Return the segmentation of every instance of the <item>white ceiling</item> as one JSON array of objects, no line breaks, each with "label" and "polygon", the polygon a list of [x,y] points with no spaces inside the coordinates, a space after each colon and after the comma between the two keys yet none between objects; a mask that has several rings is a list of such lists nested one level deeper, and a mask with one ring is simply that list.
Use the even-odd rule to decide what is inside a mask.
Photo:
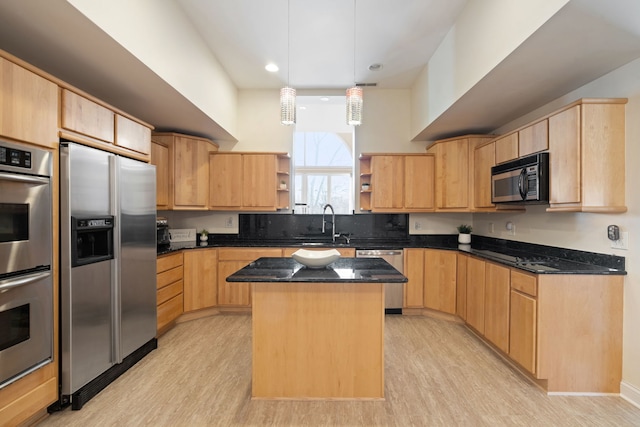
[{"label": "white ceiling", "polygon": [[[469,132],[485,132],[493,130],[640,56],[640,0],[570,0],[569,4],[421,132],[415,139],[428,140]],[[232,136],[140,61],[64,0],[0,0],[0,48],[163,130],[174,130],[221,140],[233,140]],[[174,0],[184,8],[238,88],[277,88],[287,81],[288,70],[292,87],[336,89],[354,84],[353,26],[353,0],[291,0],[290,70],[287,66],[287,0]],[[355,82],[378,83],[379,88],[409,88],[465,4],[466,0],[357,0],[356,29]],[[281,66],[277,74],[267,73],[263,67],[270,60]],[[366,68],[373,63],[383,63],[383,70],[373,73]]]},{"label": "white ceiling", "polygon": [[[455,21],[467,0],[253,0],[177,0],[233,80],[238,88],[277,88],[287,83],[287,74],[291,86],[297,89],[346,88],[356,83],[375,83],[384,88],[409,88]],[[275,75],[263,69],[269,61],[276,64],[281,68]],[[382,69],[375,72],[367,68],[374,63],[382,64]]]}]

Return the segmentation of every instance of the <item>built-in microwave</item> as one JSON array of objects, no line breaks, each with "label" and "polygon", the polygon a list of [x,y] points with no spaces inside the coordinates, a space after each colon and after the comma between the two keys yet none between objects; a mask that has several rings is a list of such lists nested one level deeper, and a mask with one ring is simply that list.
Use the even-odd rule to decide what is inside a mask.
[{"label": "built-in microwave", "polygon": [[492,183],[492,203],[536,203],[543,204],[549,202],[549,152],[544,152],[514,160],[491,167]]}]

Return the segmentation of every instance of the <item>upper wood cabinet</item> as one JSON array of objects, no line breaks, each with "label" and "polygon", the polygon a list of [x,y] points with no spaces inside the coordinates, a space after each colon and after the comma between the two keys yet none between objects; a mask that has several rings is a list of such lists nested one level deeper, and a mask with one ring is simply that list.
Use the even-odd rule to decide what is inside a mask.
[{"label": "upper wood cabinet", "polygon": [[170,165],[170,146],[165,142],[161,142],[152,140],[151,149],[150,163],[156,166],[156,206],[157,210],[169,210],[171,205],[171,196],[172,182],[170,179],[170,172],[172,168]]},{"label": "upper wood cabinet", "polygon": [[150,144],[151,136],[151,129],[135,121],[116,113],[115,120],[115,144],[122,148],[134,151],[139,153],[149,155],[151,148]]},{"label": "upper wood cabinet", "polygon": [[627,210],[625,203],[625,107],[626,99],[583,99],[548,117],[549,129],[550,177],[550,206],[548,211],[623,212]]},{"label": "upper wood cabinet", "polygon": [[544,119],[536,123],[526,126],[518,131],[518,157],[524,157],[539,152],[548,150],[548,120]]},{"label": "upper wood cabinet", "polygon": [[495,140],[495,164],[499,164],[510,160],[517,159],[519,155],[518,142],[518,133],[514,131],[513,133],[503,136]]},{"label": "upper wood cabinet", "polygon": [[474,177],[473,181],[474,195],[474,206],[475,210],[482,210],[486,208],[494,209],[495,207],[491,200],[492,192],[491,167],[495,165],[495,159],[497,156],[497,140],[477,147],[474,151]]},{"label": "upper wood cabinet", "polygon": [[[429,154],[362,154],[360,158],[360,209],[375,212],[428,212],[434,210],[434,156]],[[370,188],[363,188],[363,184],[370,184]]]},{"label": "upper wood cabinet", "polygon": [[51,148],[58,148],[58,85],[4,58],[0,58],[0,135],[11,138]]},{"label": "upper wood cabinet", "polygon": [[265,211],[273,211],[289,208],[289,156],[284,153],[258,153],[216,152],[209,155],[210,180],[209,209],[216,210]]},{"label": "upper wood cabinet", "polygon": [[[182,210],[207,210],[209,202],[209,153],[218,149],[217,145],[208,139],[175,133],[154,133],[152,136],[154,143],[151,162],[157,166],[156,174],[158,182],[168,189],[168,206],[161,209]],[[166,153],[168,157],[168,162],[163,162],[162,157]],[[168,185],[162,184],[165,177],[168,181]],[[167,167],[166,171],[161,169]]]},{"label": "upper wood cabinet", "polygon": [[424,307],[452,314],[456,314],[456,289],[457,267],[457,251],[452,251],[442,250],[426,249],[424,252],[425,256],[424,261],[425,280],[424,281]]},{"label": "upper wood cabinet", "polygon": [[445,212],[467,212],[473,210],[475,193],[473,185],[475,163],[474,150],[481,143],[492,140],[496,136],[474,135],[467,135],[458,137],[435,141],[428,149],[429,153],[435,154],[435,210]]}]

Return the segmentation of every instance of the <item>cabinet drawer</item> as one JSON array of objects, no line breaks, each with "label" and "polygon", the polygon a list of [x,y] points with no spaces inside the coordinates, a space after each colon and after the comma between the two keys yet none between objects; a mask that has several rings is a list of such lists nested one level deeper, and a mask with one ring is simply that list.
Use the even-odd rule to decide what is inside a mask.
[{"label": "cabinet drawer", "polygon": [[282,257],[282,249],[265,249],[243,248],[229,248],[225,249],[219,249],[218,254],[218,261],[253,261],[261,257]]},{"label": "cabinet drawer", "polygon": [[174,320],[178,317],[183,313],[183,296],[184,295],[180,294],[158,306],[157,313],[157,329],[159,330]]},{"label": "cabinet drawer", "polygon": [[183,293],[183,280],[179,280],[175,282],[168,285],[157,291],[157,306],[176,296]]},{"label": "cabinet drawer", "polygon": [[157,258],[157,274],[162,272],[173,268],[183,264],[183,256],[182,252],[178,253]]},{"label": "cabinet drawer", "polygon": [[157,289],[160,289],[172,283],[183,279],[183,266],[179,266],[161,273],[157,275]]},{"label": "cabinet drawer", "polygon": [[537,296],[537,280],[535,276],[525,274],[517,271],[511,270],[511,288],[532,296]]}]

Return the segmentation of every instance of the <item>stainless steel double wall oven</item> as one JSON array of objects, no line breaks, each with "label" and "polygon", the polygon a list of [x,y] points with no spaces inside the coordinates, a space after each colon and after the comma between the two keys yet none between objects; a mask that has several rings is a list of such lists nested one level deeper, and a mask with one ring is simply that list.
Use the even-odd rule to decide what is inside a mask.
[{"label": "stainless steel double wall oven", "polygon": [[52,155],[48,151],[26,145],[0,140],[0,389],[51,361],[53,352],[52,210],[51,178],[52,172]]}]

